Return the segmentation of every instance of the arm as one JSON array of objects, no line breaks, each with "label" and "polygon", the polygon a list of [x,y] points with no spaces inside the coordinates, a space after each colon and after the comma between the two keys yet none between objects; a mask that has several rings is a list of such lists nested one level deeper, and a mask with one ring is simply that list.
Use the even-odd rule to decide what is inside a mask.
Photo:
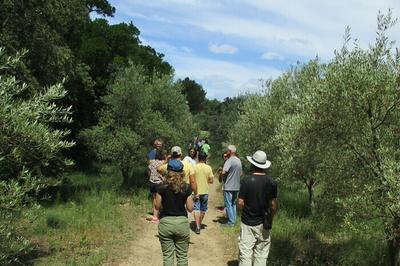
[{"label": "arm", "polygon": [[188,197],[186,201],[186,209],[188,212],[192,212],[193,210],[193,204],[194,206],[193,201],[193,199],[191,195],[189,196]]},{"label": "arm", "polygon": [[240,198],[238,198],[238,207],[239,209],[243,209],[244,207],[244,199]]},{"label": "arm", "polygon": [[231,163],[229,159],[224,163],[224,164],[223,168],[219,175],[221,176],[219,177],[223,179],[226,175],[230,169],[231,165]]},{"label": "arm", "polygon": [[208,179],[208,183],[211,184],[213,183],[214,179],[214,175],[211,167],[210,170],[210,171]]},{"label": "arm", "polygon": [[243,179],[240,186],[239,196],[238,197],[238,202],[237,204],[239,209],[243,209],[245,205],[245,200],[247,193],[247,189],[246,184]]},{"label": "arm", "polygon": [[277,198],[273,198],[275,199],[272,199],[271,204],[271,208],[272,216],[273,216],[277,213],[278,207],[278,202]]},{"label": "arm", "polygon": [[159,211],[160,211],[162,203],[162,198],[160,194],[158,193],[156,193],[155,204],[155,209]]},{"label": "arm", "polygon": [[190,175],[189,178],[190,185],[194,193],[194,195],[197,195],[197,185],[196,180],[194,175]]}]

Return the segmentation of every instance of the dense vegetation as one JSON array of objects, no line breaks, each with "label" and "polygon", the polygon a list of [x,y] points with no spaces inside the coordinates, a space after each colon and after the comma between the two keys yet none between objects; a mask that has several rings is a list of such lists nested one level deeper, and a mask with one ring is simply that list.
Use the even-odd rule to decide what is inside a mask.
[{"label": "dense vegetation", "polygon": [[[231,142],[236,143],[241,151],[248,154],[257,149],[267,150],[274,163],[272,174],[280,180],[282,187],[291,187],[293,193],[301,193],[301,185],[297,191],[292,189],[298,184],[302,185],[307,192],[311,217],[294,221],[298,224],[311,223],[313,234],[306,236],[309,242],[303,241],[301,245],[307,244],[309,252],[314,250],[315,241],[330,243],[331,248],[319,249],[317,258],[313,252],[306,254],[294,254],[288,262],[293,263],[300,259],[309,264],[386,264],[389,258],[392,265],[400,265],[400,242],[399,143],[398,138],[400,107],[399,75],[400,65],[400,56],[387,35],[387,31],[396,24],[389,13],[388,15],[379,14],[376,42],[366,50],[359,47],[356,40],[352,46],[349,30],[346,31],[344,47],[335,52],[335,57],[328,62],[322,64],[318,58],[306,64],[297,65],[275,80],[266,82],[265,94],[249,96],[245,101],[239,120],[230,135]],[[340,254],[340,242],[345,243],[361,237],[367,240],[374,239],[380,243],[386,239],[389,254],[385,257],[380,250],[371,250],[348,252],[347,257],[338,257],[330,255],[332,249]],[[277,219],[286,219],[286,211]],[[338,237],[345,232],[346,239]]]},{"label": "dense vegetation", "polygon": [[[106,19],[91,19],[90,15],[94,13],[98,16],[112,16],[115,10],[106,0],[66,1],[6,1],[0,5],[0,128],[0,264],[23,262],[43,250],[57,255],[65,245],[64,241],[59,242],[60,250],[54,243],[57,234],[73,243],[71,236],[83,236],[102,222],[93,220],[95,210],[89,211],[89,204],[100,211],[106,205],[115,204],[116,211],[107,216],[100,214],[105,223],[124,215],[119,210],[117,200],[129,202],[132,195],[119,193],[121,185],[139,197],[140,193],[139,185],[143,179],[145,154],[154,138],[162,137],[167,145],[189,141],[195,129],[186,99],[191,92],[183,89],[181,82],[173,82],[173,68],[151,47],[142,45],[139,37],[140,31],[131,23],[109,25]],[[72,171],[83,169],[102,173],[103,167],[112,169],[109,179],[113,182],[111,186],[105,177],[82,174],[67,174]],[[93,242],[81,238],[80,247],[91,247]],[[79,211],[82,217],[74,219],[66,214]],[[101,234],[100,242],[107,240],[107,234]],[[29,227],[35,220],[43,223]],[[70,245],[68,250],[73,251],[76,247]],[[92,225],[82,227],[82,223]]]}]

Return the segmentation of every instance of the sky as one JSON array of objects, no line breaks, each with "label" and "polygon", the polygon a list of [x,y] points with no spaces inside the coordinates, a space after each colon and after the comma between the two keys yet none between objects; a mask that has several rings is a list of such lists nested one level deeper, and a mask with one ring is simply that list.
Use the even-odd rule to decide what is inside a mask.
[{"label": "sky", "polygon": [[[395,17],[400,17],[400,0],[247,0],[109,0],[116,9],[115,17],[108,18],[111,24],[131,21],[141,31],[140,38],[143,43],[151,46],[164,55],[166,60],[174,67],[176,79],[188,77],[195,80],[203,86],[209,99],[222,99],[239,95],[248,92],[262,91],[262,80],[275,78],[298,62],[303,63],[318,56],[324,63],[334,56],[334,50],[341,47],[346,26],[350,26],[352,38],[357,38],[361,47],[367,47],[375,38],[377,15],[379,11],[387,12],[390,7]],[[391,39],[400,41],[400,23],[390,33]]]}]

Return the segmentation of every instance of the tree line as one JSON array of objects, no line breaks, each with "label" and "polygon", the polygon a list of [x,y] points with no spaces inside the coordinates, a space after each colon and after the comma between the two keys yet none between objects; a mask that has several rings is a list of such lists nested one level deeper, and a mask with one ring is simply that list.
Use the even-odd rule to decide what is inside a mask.
[{"label": "tree line", "polygon": [[192,113],[200,112],[207,101],[204,89],[192,79],[175,80],[173,67],[164,59],[164,55],[140,41],[140,31],[132,22],[110,25],[105,17],[113,16],[116,10],[107,0],[58,0],[42,1],[4,0],[0,6],[0,205],[0,264],[12,262],[29,253],[34,247],[13,224],[18,219],[33,219],[41,199],[54,196],[47,193],[51,187],[56,187],[64,182],[63,174],[72,169],[88,169],[98,162],[116,166],[121,172],[123,186],[127,186],[133,177],[134,168],[145,161],[145,151],[155,138],[162,138],[167,145],[188,143],[199,127],[193,118]]},{"label": "tree line", "polygon": [[387,239],[392,265],[400,265],[400,173],[399,154],[400,85],[399,81],[400,55],[387,33],[397,22],[390,13],[379,14],[376,41],[366,49],[362,48],[357,40],[351,38],[350,29],[346,30],[343,47],[335,52],[334,58],[324,63],[318,57],[306,63],[294,66],[276,79],[265,82],[265,93],[245,96],[238,122],[233,128],[229,136],[230,141],[237,144],[239,150],[248,155],[256,149],[267,150],[273,163],[272,173],[283,184],[291,185],[295,182],[302,184],[307,189],[309,197],[309,208],[320,217],[328,217],[336,227],[343,226],[360,231],[372,230],[374,224],[378,223],[381,231]]}]

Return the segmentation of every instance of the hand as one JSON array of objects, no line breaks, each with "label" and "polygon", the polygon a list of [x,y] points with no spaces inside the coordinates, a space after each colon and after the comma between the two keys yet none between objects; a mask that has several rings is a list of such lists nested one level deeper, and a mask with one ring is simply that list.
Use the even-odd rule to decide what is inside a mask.
[{"label": "hand", "polygon": [[199,200],[199,194],[195,194],[197,195],[193,195],[193,200],[195,201]]}]

